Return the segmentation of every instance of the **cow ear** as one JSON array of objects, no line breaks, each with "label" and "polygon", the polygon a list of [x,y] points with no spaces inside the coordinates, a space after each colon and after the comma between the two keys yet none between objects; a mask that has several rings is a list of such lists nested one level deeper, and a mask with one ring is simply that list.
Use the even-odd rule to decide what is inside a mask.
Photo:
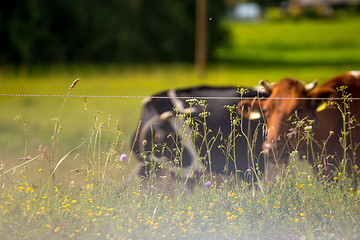
[{"label": "cow ear", "polygon": [[237,106],[237,110],[238,114],[243,116],[245,118],[252,120],[260,119],[261,118],[260,105],[261,105],[259,101],[254,99],[255,100],[246,99],[241,101],[240,101]]},{"label": "cow ear", "polygon": [[[309,92],[308,94],[313,100],[311,101],[311,105],[314,110],[315,108],[317,112],[320,112],[328,108],[328,101],[332,101],[332,98],[336,98],[339,96],[337,91],[335,89],[331,88],[319,88]],[[320,99],[323,98],[325,99]]]}]

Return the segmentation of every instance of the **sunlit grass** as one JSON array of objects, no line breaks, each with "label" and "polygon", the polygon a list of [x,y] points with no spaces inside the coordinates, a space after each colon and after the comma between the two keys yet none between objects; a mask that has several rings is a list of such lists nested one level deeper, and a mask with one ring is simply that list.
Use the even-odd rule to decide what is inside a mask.
[{"label": "sunlit grass", "polygon": [[[36,160],[2,176],[1,181],[2,186],[0,196],[0,235],[5,239],[61,239],[65,238],[84,239],[157,239],[162,238],[183,239],[236,239],[298,239],[302,237],[322,239],[357,239],[360,218],[360,191],[354,183],[354,177],[341,172],[336,173],[330,178],[308,174],[298,170],[296,164],[287,167],[282,177],[274,184],[261,181],[254,183],[255,188],[243,180],[237,187],[205,183],[202,178],[190,193],[182,181],[177,182],[177,192],[167,192],[158,186],[154,177],[146,187],[139,188],[138,182],[131,183],[124,189],[124,177],[130,172],[131,158],[128,149],[124,148],[120,126],[109,119],[101,120],[96,113],[93,121],[87,120],[85,116],[77,121],[90,122],[89,132],[84,145],[85,149],[80,149],[66,159],[63,163],[71,166],[71,170],[56,171],[52,177],[47,166],[49,150],[36,146],[43,154]],[[356,176],[360,174],[358,167],[354,166]],[[58,149],[62,147],[61,139],[57,141]],[[57,160],[64,156],[59,151]],[[21,164],[23,160],[14,163],[15,166]],[[66,103],[60,121],[65,114]],[[254,174],[252,169],[246,174]],[[127,160],[124,154],[129,154]]]},{"label": "sunlit grass", "polygon": [[[261,66],[254,67],[219,65],[210,66],[206,80],[196,79],[192,66],[186,65],[161,65],[149,67],[119,66],[115,65],[101,66],[84,65],[80,66],[63,66],[33,67],[27,70],[3,69],[0,75],[0,85],[1,93],[30,94],[65,94],[70,83],[76,78],[80,78],[78,85],[73,89],[71,94],[78,95],[86,95],[146,96],[172,88],[182,88],[206,84],[211,85],[253,86],[258,84],[260,80],[266,78],[273,82],[288,76],[297,78],[308,82],[316,78],[320,83],[343,72],[354,69],[356,67],[347,65],[303,67]],[[0,97],[0,128],[2,132],[0,136],[0,160],[10,161],[24,156],[24,133],[23,128],[19,122],[12,119],[21,114],[28,133],[29,142],[27,154],[33,156],[37,154],[36,148],[41,142],[45,143],[52,137],[53,125],[52,119],[58,116],[60,107],[63,102],[63,98],[13,97]],[[119,120],[120,129],[124,129],[123,140],[128,144],[132,132],[136,129],[140,115],[142,98],[129,99],[87,98],[87,113],[85,110],[83,98],[68,98],[60,124],[62,129],[59,135],[60,151],[64,153],[78,145],[82,138],[87,137],[93,126],[95,116],[100,112],[99,121],[107,122],[110,114],[113,123]]]},{"label": "sunlit grass", "polygon": [[315,20],[286,21],[274,22],[269,21],[250,24],[235,22],[227,22],[226,24],[231,30],[232,38],[231,36],[232,44],[228,47],[223,47],[218,49],[217,56],[222,60],[233,61],[245,64],[282,64],[286,65],[299,64],[307,66],[314,64],[360,64],[360,37],[358,33],[360,30],[360,16],[356,17]]}]

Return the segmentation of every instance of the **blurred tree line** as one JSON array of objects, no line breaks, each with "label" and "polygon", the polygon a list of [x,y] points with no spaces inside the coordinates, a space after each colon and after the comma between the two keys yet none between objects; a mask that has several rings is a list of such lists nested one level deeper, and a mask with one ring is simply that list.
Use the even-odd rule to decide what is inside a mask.
[{"label": "blurred tree line", "polygon": [[[98,0],[32,0],[28,1],[20,0],[0,0],[0,63],[45,63],[68,62],[150,62],[193,61],[194,57],[195,27],[195,0],[108,0],[104,1]],[[214,48],[225,41],[228,33],[220,27],[220,21],[226,11],[225,0],[208,0],[208,15],[211,20],[208,25],[208,50],[210,59]]]}]

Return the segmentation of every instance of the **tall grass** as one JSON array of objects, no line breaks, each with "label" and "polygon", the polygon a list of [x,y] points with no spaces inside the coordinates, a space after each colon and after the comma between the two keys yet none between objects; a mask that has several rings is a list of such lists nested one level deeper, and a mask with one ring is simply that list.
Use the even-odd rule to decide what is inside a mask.
[{"label": "tall grass", "polygon": [[[359,217],[360,189],[354,189],[353,176],[340,171],[334,172],[331,178],[324,177],[320,174],[316,177],[303,173],[295,162],[284,168],[282,178],[276,183],[266,183],[260,180],[251,184],[262,188],[256,191],[241,177],[237,186],[218,185],[213,182],[213,186],[205,185],[205,179],[200,179],[198,184],[194,185],[191,194],[183,194],[186,187],[183,181],[174,182],[178,190],[175,194],[158,187],[155,173],[148,177],[153,178],[147,186],[141,188],[138,182],[134,182],[124,189],[121,183],[128,172],[131,159],[126,159],[121,155],[125,153],[131,157],[128,151],[124,149],[121,139],[122,134],[117,124],[113,133],[109,129],[111,121],[109,116],[107,122],[100,122],[97,117],[88,138],[85,139],[87,153],[76,155],[73,161],[81,162],[81,168],[71,170],[64,184],[51,180],[47,186],[46,180],[61,173],[54,170],[38,183],[34,185],[34,175],[30,174],[29,168],[23,168],[20,179],[15,179],[11,172],[1,176],[3,182],[5,178],[8,186],[1,188],[0,201],[0,235],[6,239],[61,239],[65,238],[84,239],[150,239],[169,238],[180,239],[184,238],[197,239],[297,239],[301,238],[312,239],[358,239]],[[57,166],[65,161],[71,161],[68,155],[58,158]],[[357,171],[353,174],[360,174],[359,170],[354,166]],[[45,160],[35,159],[39,162]]]}]

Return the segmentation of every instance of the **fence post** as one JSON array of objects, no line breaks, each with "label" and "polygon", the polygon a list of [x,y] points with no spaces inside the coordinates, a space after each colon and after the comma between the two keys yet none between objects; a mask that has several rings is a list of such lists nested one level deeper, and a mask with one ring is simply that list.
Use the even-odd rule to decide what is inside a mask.
[{"label": "fence post", "polygon": [[207,0],[196,0],[196,16],[195,39],[195,68],[197,75],[198,79],[204,79],[206,76],[206,61],[207,39]]}]

